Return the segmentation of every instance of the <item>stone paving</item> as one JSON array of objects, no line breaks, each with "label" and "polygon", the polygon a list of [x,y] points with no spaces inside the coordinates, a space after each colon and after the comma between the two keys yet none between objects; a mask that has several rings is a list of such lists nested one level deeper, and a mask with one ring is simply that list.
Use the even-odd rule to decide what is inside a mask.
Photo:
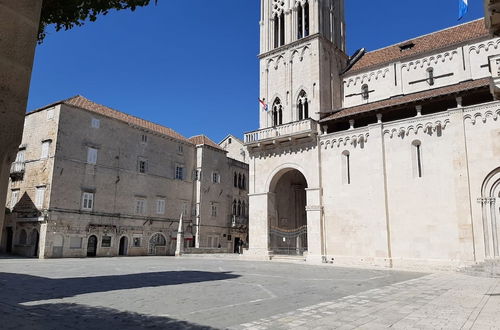
[{"label": "stone paving", "polygon": [[500,329],[500,279],[475,277],[452,273],[429,274],[378,269],[359,269],[284,263],[186,258],[135,258],[65,259],[54,260],[0,259],[0,329],[242,329],[379,329],[384,328],[407,329]]}]

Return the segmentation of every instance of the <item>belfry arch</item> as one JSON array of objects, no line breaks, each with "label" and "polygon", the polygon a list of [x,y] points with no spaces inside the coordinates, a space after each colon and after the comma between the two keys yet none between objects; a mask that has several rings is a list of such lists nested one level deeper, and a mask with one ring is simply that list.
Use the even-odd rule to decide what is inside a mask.
[{"label": "belfry arch", "polygon": [[269,185],[268,206],[268,249],[271,255],[303,255],[308,249],[308,243],[307,228],[308,228],[306,207],[307,203],[307,192],[308,184],[305,176],[298,169],[290,168],[286,168],[280,170],[273,176]]}]

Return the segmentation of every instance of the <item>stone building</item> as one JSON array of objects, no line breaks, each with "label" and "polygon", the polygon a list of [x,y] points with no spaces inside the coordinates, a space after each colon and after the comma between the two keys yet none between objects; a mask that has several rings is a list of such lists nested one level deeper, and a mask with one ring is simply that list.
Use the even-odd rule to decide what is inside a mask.
[{"label": "stone building", "polygon": [[80,95],[47,106],[27,114],[25,120],[23,140],[11,169],[7,207],[9,211],[3,230],[4,234],[0,246],[3,251],[26,256],[37,256],[41,258],[130,255],[173,255],[175,251],[179,218],[183,218],[184,246],[190,251],[233,252],[247,236],[247,198],[246,185],[234,180],[234,175],[248,176],[248,165],[228,157],[223,149],[205,136],[198,136],[187,139],[173,130],[92,102]]},{"label": "stone building", "polygon": [[309,261],[406,267],[448,268],[500,257],[499,249],[500,215],[498,201],[500,194],[500,102],[493,100],[498,94],[500,67],[500,39],[491,37],[482,19],[366,53],[362,50],[350,57],[345,53],[344,0],[262,0],[261,5],[260,98],[268,105],[259,110],[260,128],[244,135],[249,152],[250,176],[249,186],[250,210],[249,231],[250,243],[248,255],[264,259],[283,254],[299,255]]}]

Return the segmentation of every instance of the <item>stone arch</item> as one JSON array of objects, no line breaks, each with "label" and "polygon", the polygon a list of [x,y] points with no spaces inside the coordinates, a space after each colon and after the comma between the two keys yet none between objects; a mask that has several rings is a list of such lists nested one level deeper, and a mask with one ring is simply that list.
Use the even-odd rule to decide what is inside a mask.
[{"label": "stone arch", "polygon": [[286,163],[277,167],[272,171],[267,180],[265,185],[267,193],[268,192],[272,192],[273,185],[275,185],[281,176],[285,173],[290,170],[296,170],[302,173],[302,174],[305,178],[309,186],[311,182],[312,182],[306,173],[307,173],[304,168],[303,168],[297,164],[293,163]]},{"label": "stone arch", "polygon": [[481,197],[479,201],[481,205],[482,215],[483,234],[484,236],[485,254],[486,258],[496,258],[500,257],[500,245],[499,241],[500,225],[500,166],[487,175],[481,187]]},{"label": "stone arch", "polygon": [[166,236],[162,233],[158,232],[153,234],[152,234],[149,240],[148,245],[148,254],[151,255],[166,255],[167,251],[167,241]]}]

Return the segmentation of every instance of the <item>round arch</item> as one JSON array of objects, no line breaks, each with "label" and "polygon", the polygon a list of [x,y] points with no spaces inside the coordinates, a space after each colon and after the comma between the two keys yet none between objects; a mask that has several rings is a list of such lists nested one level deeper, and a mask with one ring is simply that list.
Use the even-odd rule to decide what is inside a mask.
[{"label": "round arch", "polygon": [[296,170],[300,172],[304,177],[309,188],[310,184],[310,180],[306,174],[306,171],[302,167],[297,164],[293,163],[285,163],[275,168],[270,174],[267,180],[265,185],[266,189],[266,192],[272,192],[276,185],[279,180],[283,175],[292,170]]},{"label": "round arch", "polygon": [[483,230],[485,253],[486,258],[493,258],[500,257],[500,244],[499,240],[500,226],[500,206],[498,202],[500,199],[500,166],[487,175],[481,187],[481,197],[479,200],[481,204]]}]

